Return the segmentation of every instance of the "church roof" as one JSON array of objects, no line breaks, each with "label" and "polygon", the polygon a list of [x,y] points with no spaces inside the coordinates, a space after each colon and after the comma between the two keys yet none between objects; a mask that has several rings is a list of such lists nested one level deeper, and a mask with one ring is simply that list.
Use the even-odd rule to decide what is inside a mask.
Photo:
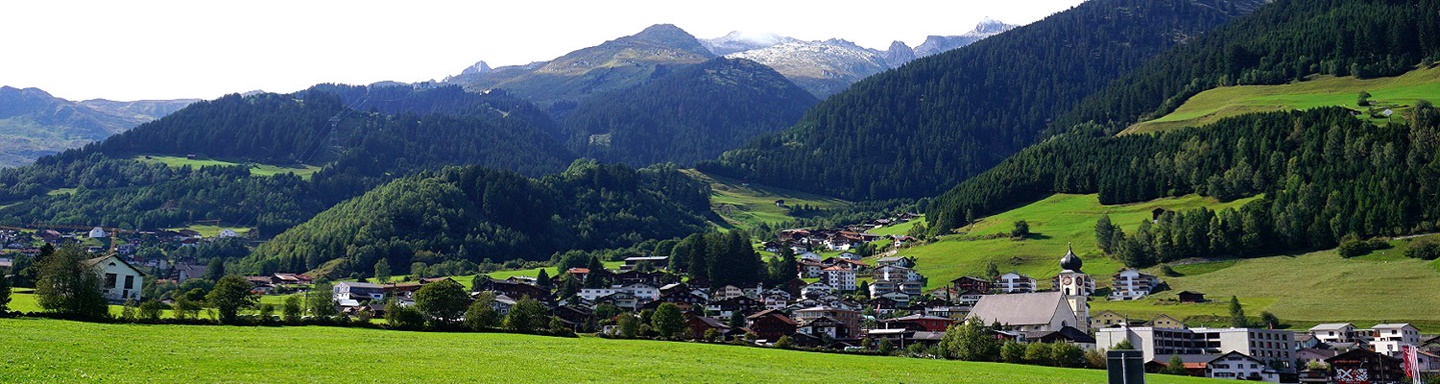
[{"label": "church roof", "polygon": [[987,324],[995,322],[1012,325],[1024,325],[1049,324],[1064,299],[1063,293],[1056,291],[1035,293],[988,295],[982,297],[972,310],[969,316],[977,318]]},{"label": "church roof", "polygon": [[1071,271],[1080,272],[1084,262],[1073,252],[1073,247],[1070,248],[1060,261],[1060,265],[1062,269]]}]

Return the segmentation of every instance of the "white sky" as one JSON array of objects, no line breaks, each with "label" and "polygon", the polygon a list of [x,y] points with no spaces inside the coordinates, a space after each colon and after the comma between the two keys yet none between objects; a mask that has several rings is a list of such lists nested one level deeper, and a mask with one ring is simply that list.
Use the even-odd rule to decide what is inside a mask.
[{"label": "white sky", "polygon": [[548,60],[574,50],[635,33],[652,24],[672,23],[700,38],[719,37],[733,30],[755,33],[771,32],[808,40],[840,38],[883,50],[895,39],[917,46],[928,35],[963,34],[986,16],[1012,24],[1026,24],[1078,4],[1084,0],[933,0],[843,1],[729,0],[698,4],[671,0],[573,1],[507,0],[436,1],[428,0],[382,1],[255,0],[249,1],[141,1],[0,0],[0,85],[40,88],[69,100],[104,98],[115,100],[206,98],[259,89],[286,93],[324,82],[363,84],[386,80],[411,82],[445,78],[482,59],[494,67]]}]

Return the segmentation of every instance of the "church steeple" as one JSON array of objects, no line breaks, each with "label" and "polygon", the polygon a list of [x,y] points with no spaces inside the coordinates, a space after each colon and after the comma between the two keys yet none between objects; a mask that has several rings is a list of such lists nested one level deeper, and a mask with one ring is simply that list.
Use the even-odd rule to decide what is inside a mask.
[{"label": "church steeple", "polygon": [[1070,244],[1066,254],[1065,254],[1060,261],[1061,270],[1080,272],[1084,262],[1073,252],[1073,244]]}]

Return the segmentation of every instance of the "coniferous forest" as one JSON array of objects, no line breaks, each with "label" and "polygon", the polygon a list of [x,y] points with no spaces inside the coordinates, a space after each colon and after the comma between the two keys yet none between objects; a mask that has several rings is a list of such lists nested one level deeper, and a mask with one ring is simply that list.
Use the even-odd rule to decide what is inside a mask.
[{"label": "coniferous forest", "polygon": [[966,178],[976,175],[1038,140],[1049,121],[1116,78],[1169,48],[1254,9],[1261,1],[1168,1],[1097,0],[967,47],[915,61],[900,68],[868,78],[816,105],[797,125],[779,134],[761,137],[742,148],[724,154],[718,161],[699,164],[700,170],[729,177],[857,200],[934,196]]}]

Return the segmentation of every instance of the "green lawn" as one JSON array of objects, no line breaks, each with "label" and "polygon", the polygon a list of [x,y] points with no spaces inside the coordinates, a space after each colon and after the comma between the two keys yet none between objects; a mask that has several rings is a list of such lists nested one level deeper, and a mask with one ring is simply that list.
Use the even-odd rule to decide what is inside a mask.
[{"label": "green lawn", "polygon": [[[241,163],[214,159],[190,159],[180,156],[165,156],[151,155],[149,156],[136,156],[136,160],[144,162],[164,164],[171,167],[177,167],[189,166],[195,168],[206,166],[232,166],[241,165]],[[252,176],[268,177],[288,173],[292,173],[305,179],[308,179],[322,168],[313,165],[291,166],[283,166],[263,164],[251,164],[250,171]]]},{"label": "green lawn", "polygon": [[240,235],[244,236],[251,230],[248,228],[240,228],[222,227],[211,225],[190,225],[190,226],[166,229],[174,231],[184,229],[193,230],[201,234],[201,236],[208,238],[217,237],[220,231],[224,229],[232,229]]},{"label": "green lawn", "polygon": [[[1105,371],[904,358],[830,354],[693,343],[611,340],[589,337],[573,339],[501,334],[432,333],[322,327],[254,327],[96,324],[37,319],[0,319],[0,342],[6,352],[0,355],[0,376],[13,383],[68,382],[305,383],[324,382],[531,383],[574,382],[675,383],[684,382],[899,383],[1105,383]],[[1155,384],[1217,382],[1205,379],[1154,375],[1148,381]]]},{"label": "green lawn", "polygon": [[[1301,110],[1329,106],[1341,106],[1362,112],[1367,109],[1357,105],[1358,94],[1363,90],[1372,94],[1371,101],[1377,103],[1377,111],[1389,106],[1397,113],[1396,120],[1418,99],[1440,100],[1440,67],[1412,71],[1399,77],[1368,79],[1328,76],[1291,84],[1264,86],[1240,86],[1222,87],[1202,92],[1191,98],[1173,112],[1160,118],[1131,126],[1124,133],[1142,133],[1209,124],[1224,118],[1253,113],[1287,110]],[[1385,119],[1377,119],[1377,123],[1386,123]]]},{"label": "green lawn", "polygon": [[908,235],[909,232],[916,224],[924,222],[924,216],[920,217],[904,223],[883,227],[868,231],[870,233],[884,235]]},{"label": "green lawn", "polygon": [[[489,276],[495,279],[505,279],[517,276],[536,277],[541,269],[546,270],[548,276],[552,277],[557,276],[559,272],[556,267],[541,268],[520,270],[511,270],[491,272]],[[617,270],[625,263],[622,261],[606,261],[601,263],[609,270]],[[463,277],[466,279],[463,283],[468,286],[470,282],[468,279],[473,278],[473,275]],[[462,277],[454,277],[458,280]]]},{"label": "green lawn", "polygon": [[711,202],[712,210],[724,218],[725,223],[715,223],[724,227],[752,228],[763,222],[773,224],[794,220],[785,208],[775,205],[775,200],[785,200],[786,204],[792,206],[807,205],[823,209],[833,208],[850,204],[846,201],[808,193],[744,183],[722,177],[707,175],[694,170],[684,170],[686,174],[697,180],[708,183],[712,187]]},{"label": "green lawn", "polygon": [[[937,242],[900,250],[897,255],[916,257],[918,271],[929,278],[927,289],[946,285],[950,280],[963,275],[979,276],[984,273],[987,262],[994,262],[1002,272],[1017,271],[1035,278],[1046,288],[1050,285],[1049,279],[1060,271],[1058,261],[1066,252],[1067,243],[1073,243],[1075,251],[1084,261],[1084,271],[1094,276],[1104,285],[1122,268],[1121,263],[1101,254],[1094,242],[1094,226],[1102,215],[1110,214],[1112,221],[1133,232],[1143,220],[1149,220],[1153,209],[1160,207],[1171,210],[1182,210],[1203,207],[1214,209],[1238,206],[1250,200],[1246,199],[1222,204],[1212,199],[1195,196],[1161,199],[1142,203],[1106,206],[1099,204],[1097,195],[1071,195],[1059,194],[1017,209],[986,218],[967,228],[968,234],[946,236]],[[1018,242],[1007,238],[968,241],[966,237],[1009,232],[1018,220],[1026,220],[1035,236]]]},{"label": "green lawn", "polygon": [[57,189],[51,190],[47,192],[47,196],[69,195],[73,195],[77,190],[77,188],[61,188]]}]

